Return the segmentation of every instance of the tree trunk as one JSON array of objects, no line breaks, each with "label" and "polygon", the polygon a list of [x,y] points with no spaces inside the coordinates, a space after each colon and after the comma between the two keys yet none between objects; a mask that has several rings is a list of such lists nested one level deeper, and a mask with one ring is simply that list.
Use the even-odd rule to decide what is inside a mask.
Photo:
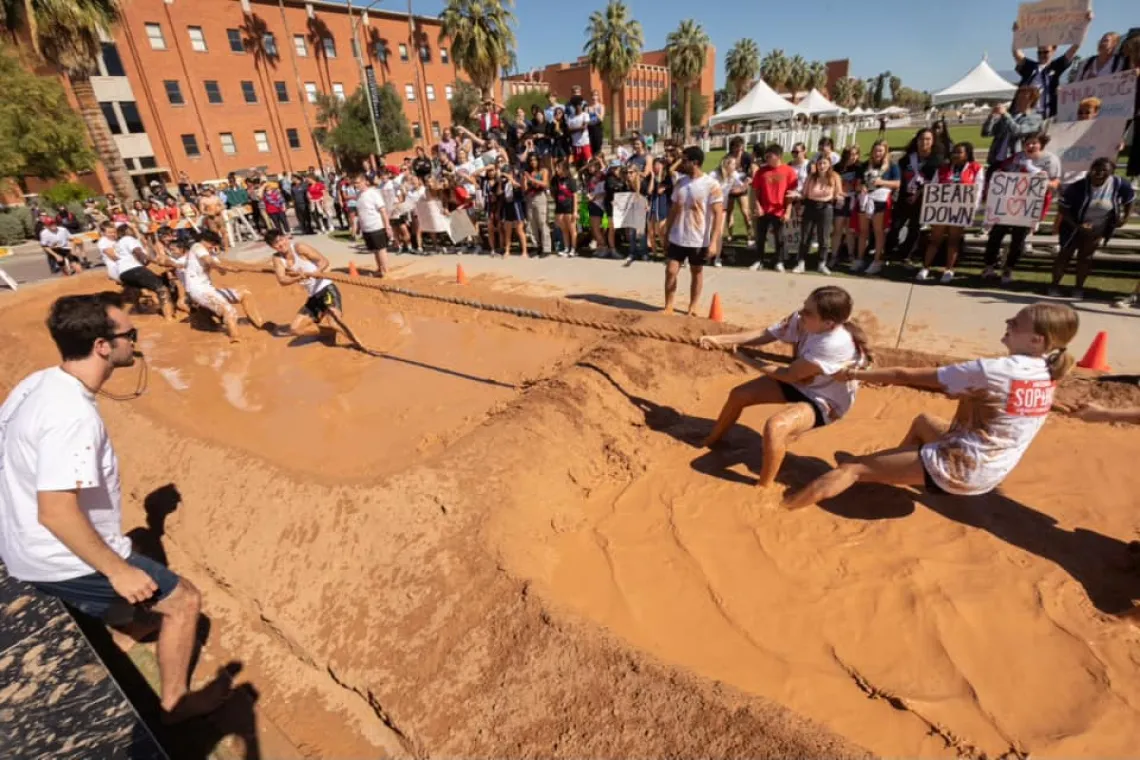
[{"label": "tree trunk", "polygon": [[81,115],[88,129],[95,151],[105,170],[111,183],[113,190],[120,199],[126,201],[138,198],[137,191],[131,179],[108,124],[96,99],[89,75],[70,75],[69,79],[79,107]]},{"label": "tree trunk", "polygon": [[685,86],[683,96],[683,136],[684,144],[688,145],[690,137],[691,116],[690,112],[691,104],[691,92],[689,86]]},{"label": "tree trunk", "polygon": [[611,132],[610,137],[612,150],[616,150],[619,129],[618,120],[619,113],[618,109],[619,99],[619,94],[624,92],[624,84],[620,88],[611,86],[611,114],[610,112]]}]

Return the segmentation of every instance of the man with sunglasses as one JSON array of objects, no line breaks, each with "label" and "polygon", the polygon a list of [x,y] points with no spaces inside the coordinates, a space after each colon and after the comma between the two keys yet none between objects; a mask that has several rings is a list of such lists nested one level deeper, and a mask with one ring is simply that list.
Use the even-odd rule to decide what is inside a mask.
[{"label": "man with sunglasses", "polygon": [[133,366],[138,334],[117,293],[63,296],[53,303],[46,325],[63,359],[60,365],[32,373],[13,389],[0,409],[0,556],[11,575],[95,618],[105,618],[115,607],[157,613],[161,619],[158,642],[161,704],[166,722],[178,722],[212,711],[228,696],[224,679],[192,694],[187,686],[200,608],[200,594],[194,586],[159,563],[133,552],[130,539],[122,534],[120,477],[117,457],[96,405],[96,395],[117,368]]},{"label": "man with sunglasses", "polygon": [[[1031,86],[1038,90],[1040,96],[1036,104],[1038,113],[1046,120],[1057,115],[1057,91],[1062,76],[1074,62],[1083,40],[1072,45],[1061,58],[1052,59],[1057,47],[1044,45],[1038,47],[1036,60],[1028,59],[1017,46],[1016,39],[1019,23],[1013,23],[1014,43],[1011,51],[1015,61],[1015,71],[1020,76],[1019,87]],[[1091,10],[1086,14],[1087,21],[1091,22],[1094,16]],[[1016,103],[1010,102],[1011,110]],[[1087,24],[1083,32],[1087,34]]]}]

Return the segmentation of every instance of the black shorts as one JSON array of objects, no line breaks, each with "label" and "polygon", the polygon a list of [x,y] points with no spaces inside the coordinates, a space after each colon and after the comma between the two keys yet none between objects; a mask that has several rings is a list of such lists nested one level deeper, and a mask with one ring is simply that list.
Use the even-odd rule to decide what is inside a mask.
[{"label": "black shorts", "polygon": [[876,215],[881,214],[886,212],[887,208],[887,202],[883,201],[873,201],[874,207],[874,214]]},{"label": "black shorts", "polygon": [[409,220],[406,216],[402,216],[391,219],[390,223],[394,227],[402,227],[407,225]]},{"label": "black shorts", "polygon": [[[31,582],[33,586],[45,593],[60,599],[70,606],[92,617],[102,619],[116,602],[128,603],[116,593],[107,576],[97,573],[93,573],[69,580],[54,582]],[[167,598],[179,584],[179,577],[166,567],[140,554],[132,553],[126,560],[129,565],[142,570],[150,576],[159,590],[142,605],[148,607]]]},{"label": "black shorts", "polygon": [[591,201],[588,205],[588,216],[591,218],[601,218],[605,216],[605,209],[600,205]]},{"label": "black shorts", "polygon": [[367,250],[371,252],[376,252],[386,250],[389,244],[389,239],[386,230],[382,229],[363,233],[363,237]]},{"label": "black shorts", "polygon": [[166,286],[160,277],[144,266],[139,266],[120,273],[119,280],[123,285],[151,291],[157,294],[166,291]]},{"label": "black shorts", "polygon": [[309,297],[298,313],[309,316],[315,322],[319,322],[331,308],[335,308],[338,312],[343,313],[342,300],[341,295],[335,284],[331,283],[314,295]]},{"label": "black shorts", "polygon": [[667,251],[667,258],[672,261],[683,262],[687,261],[691,267],[703,267],[707,262],[708,249],[679,246],[670,242]]},{"label": "black shorts", "polygon": [[783,394],[785,401],[792,403],[805,403],[812,407],[815,415],[815,422],[812,429],[825,426],[827,423],[827,418],[822,408],[807,396],[798,388],[790,384],[777,380]]}]

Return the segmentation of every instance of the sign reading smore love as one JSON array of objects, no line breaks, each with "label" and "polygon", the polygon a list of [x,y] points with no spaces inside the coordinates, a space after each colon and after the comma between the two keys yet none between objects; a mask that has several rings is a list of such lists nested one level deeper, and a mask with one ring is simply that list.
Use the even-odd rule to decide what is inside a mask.
[{"label": "sign reading smore love", "polygon": [[977,203],[979,186],[972,184],[962,184],[940,183],[925,185],[921,213],[921,226],[942,225],[960,227],[972,226]]},{"label": "sign reading smore love", "polygon": [[1021,227],[1032,227],[1039,223],[1043,217],[1046,191],[1048,179],[1045,175],[1033,175],[1022,173],[998,172],[993,175],[987,194],[985,216],[987,225],[997,224]]}]

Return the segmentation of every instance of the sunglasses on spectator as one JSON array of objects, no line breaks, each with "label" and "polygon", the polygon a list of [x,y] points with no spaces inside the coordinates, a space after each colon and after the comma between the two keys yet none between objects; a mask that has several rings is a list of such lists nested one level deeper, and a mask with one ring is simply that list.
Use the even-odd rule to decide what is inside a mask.
[{"label": "sunglasses on spectator", "polygon": [[132,329],[119,333],[114,333],[106,337],[106,340],[112,342],[120,338],[126,338],[132,343],[136,343],[139,336],[138,328],[130,328]]}]

